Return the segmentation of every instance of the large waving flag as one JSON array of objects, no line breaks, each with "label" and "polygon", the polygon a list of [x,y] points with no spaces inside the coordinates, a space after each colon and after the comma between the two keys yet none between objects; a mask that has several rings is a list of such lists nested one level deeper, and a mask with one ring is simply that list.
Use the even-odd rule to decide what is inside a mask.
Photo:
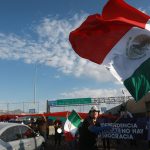
[{"label": "large waving flag", "polygon": [[75,135],[77,131],[82,119],[81,118],[77,112],[73,110],[69,116],[68,116],[66,121],[64,125],[64,134],[67,140],[73,140],[75,137]]},{"label": "large waving flag", "polygon": [[89,16],[81,25],[81,26],[70,33],[69,39],[72,45],[72,47],[78,55],[82,57],[90,60],[96,63],[104,65],[118,80],[124,84],[130,93],[136,101],[140,100],[146,93],[150,91],[150,31],[150,26],[149,22],[150,16],[147,15],[127,4],[122,0],[110,0],[105,6],[103,10],[102,15],[97,14]]}]

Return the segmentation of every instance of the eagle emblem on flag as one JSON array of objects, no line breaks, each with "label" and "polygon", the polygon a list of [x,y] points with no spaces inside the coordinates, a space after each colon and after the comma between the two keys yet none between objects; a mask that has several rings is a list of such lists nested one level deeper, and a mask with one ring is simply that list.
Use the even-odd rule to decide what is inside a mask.
[{"label": "eagle emblem on flag", "polygon": [[144,34],[140,34],[142,35],[139,35],[135,37],[129,37],[129,38],[127,42],[126,52],[126,56],[130,59],[139,59],[145,56],[146,56],[146,50],[147,52],[150,48],[150,36]]}]

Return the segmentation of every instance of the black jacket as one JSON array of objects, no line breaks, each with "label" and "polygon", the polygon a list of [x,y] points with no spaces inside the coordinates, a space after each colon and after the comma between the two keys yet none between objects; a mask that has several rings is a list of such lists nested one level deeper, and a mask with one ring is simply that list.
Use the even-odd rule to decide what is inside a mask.
[{"label": "black jacket", "polygon": [[87,117],[83,122],[80,128],[79,129],[79,149],[82,150],[97,150],[97,135],[93,133],[90,131],[89,131],[88,127],[92,125],[95,126],[99,126],[99,125],[96,121],[96,124],[94,125],[92,121],[92,118],[91,117]]}]

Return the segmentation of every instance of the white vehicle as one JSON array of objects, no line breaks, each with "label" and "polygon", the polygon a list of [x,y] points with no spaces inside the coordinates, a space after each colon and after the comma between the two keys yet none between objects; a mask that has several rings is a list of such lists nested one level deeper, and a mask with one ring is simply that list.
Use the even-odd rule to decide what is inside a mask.
[{"label": "white vehicle", "polygon": [[43,145],[45,141],[43,137],[36,133],[29,127],[26,125],[15,123],[10,123],[0,122],[0,150],[44,150],[44,145]]}]

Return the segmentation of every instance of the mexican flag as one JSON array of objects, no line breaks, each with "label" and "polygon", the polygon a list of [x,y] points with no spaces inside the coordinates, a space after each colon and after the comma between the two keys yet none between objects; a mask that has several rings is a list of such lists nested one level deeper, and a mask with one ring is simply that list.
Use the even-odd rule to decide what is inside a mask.
[{"label": "mexican flag", "polygon": [[129,5],[122,0],[109,0],[107,4],[103,7],[102,15],[96,14],[90,16],[82,23],[80,27],[71,32],[69,38],[72,47],[78,55],[82,57],[90,60],[98,64],[102,64],[122,83],[123,83],[133,97],[137,101],[139,100],[146,94],[150,91],[150,20],[150,16],[147,15],[133,7]]},{"label": "mexican flag", "polygon": [[75,135],[77,131],[82,119],[81,118],[77,112],[73,110],[69,116],[68,116],[66,121],[64,125],[64,130],[65,138],[68,140],[73,140],[75,137]]}]

